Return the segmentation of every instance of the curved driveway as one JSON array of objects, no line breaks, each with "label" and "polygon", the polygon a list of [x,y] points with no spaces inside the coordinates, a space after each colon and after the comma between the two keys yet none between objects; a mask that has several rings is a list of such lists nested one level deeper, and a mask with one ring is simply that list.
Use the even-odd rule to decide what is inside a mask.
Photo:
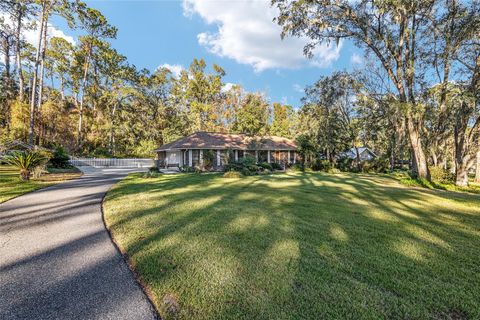
[{"label": "curved driveway", "polygon": [[112,243],[104,226],[101,213],[101,201],[106,191],[116,182],[124,177],[128,172],[113,169],[87,173],[82,178],[66,182],[30,193],[0,204],[0,319],[156,319],[156,314],[117,250]]}]

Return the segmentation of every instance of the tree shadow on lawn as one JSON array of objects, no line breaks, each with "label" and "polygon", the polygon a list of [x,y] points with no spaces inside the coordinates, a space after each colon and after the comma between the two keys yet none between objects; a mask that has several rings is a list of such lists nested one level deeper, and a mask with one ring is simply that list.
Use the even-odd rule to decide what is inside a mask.
[{"label": "tree shadow on lawn", "polygon": [[384,177],[372,176],[306,174],[276,175],[230,180],[217,176],[184,176],[158,180],[139,187],[145,180],[128,179],[115,188],[108,200],[121,200],[125,195],[134,196],[138,190],[152,194],[139,207],[117,216],[110,214],[107,201],[107,216],[114,234],[126,239],[122,242],[136,269],[154,293],[155,302],[165,317],[172,297],[179,305],[175,312],[181,318],[448,318],[457,315],[473,318],[480,317],[478,302],[480,296],[478,256],[480,219],[478,206],[472,210],[458,201],[468,199],[478,204],[478,196],[407,189]]}]

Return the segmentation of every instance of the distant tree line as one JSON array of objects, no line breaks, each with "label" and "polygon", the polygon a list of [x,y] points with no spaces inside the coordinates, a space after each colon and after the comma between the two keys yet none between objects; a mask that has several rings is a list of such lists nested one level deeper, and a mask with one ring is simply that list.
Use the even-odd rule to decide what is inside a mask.
[{"label": "distant tree line", "polygon": [[[346,75],[335,75],[322,79],[307,91],[305,117],[314,121],[313,131],[305,130],[307,134],[328,153],[337,152],[344,147],[332,148],[337,142],[346,141],[348,134],[355,145],[359,140],[372,142],[375,148],[390,153],[392,160],[410,155],[413,172],[420,178],[430,180],[429,166],[442,166],[455,172],[457,185],[464,186],[468,184],[468,172],[480,158],[479,146],[480,134],[479,92],[480,80],[480,5],[477,0],[469,1],[445,0],[383,1],[369,0],[351,1],[347,0],[329,1],[273,0],[272,4],[280,10],[276,21],[283,29],[282,36],[297,36],[311,39],[305,48],[305,53],[310,56],[318,44],[337,42],[349,39],[358,47],[364,50],[366,67],[353,86]],[[347,108],[346,85],[357,92],[354,110]],[[340,134],[338,128],[347,126],[351,128]],[[477,180],[480,174],[477,164]]]},{"label": "distant tree line", "polygon": [[[218,65],[208,67],[202,59],[195,59],[188,68],[176,75],[166,68],[154,70],[138,69],[110,44],[118,32],[100,12],[79,1],[57,0],[5,0],[0,3],[0,71],[0,139],[17,139],[43,146],[63,145],[72,153],[102,156],[147,156],[159,145],[200,130],[265,135],[269,134],[295,138],[307,160],[321,157],[335,166],[343,151],[368,145],[394,169],[398,164],[407,163],[419,178],[430,179],[430,168],[435,167],[454,172],[457,185],[468,185],[468,172],[477,166],[477,177],[480,181],[480,118],[479,97],[480,75],[480,11],[478,1],[433,0],[421,1],[320,1],[274,0],[272,4],[280,9],[276,21],[283,29],[283,36],[299,36],[311,39],[304,52],[311,57],[317,45],[349,39],[365,52],[364,68],[353,73],[335,72],[306,87],[301,105],[296,108],[280,103],[272,103],[261,93],[247,92],[238,85],[224,86],[225,71]],[[49,37],[49,22],[53,16],[63,19],[81,34],[74,44],[61,37]],[[24,33],[33,29],[37,30],[38,37],[34,45],[25,41]]]},{"label": "distant tree line", "polygon": [[[64,145],[71,153],[112,156],[139,155],[151,155],[153,149],[159,145],[199,130],[233,132],[243,132],[251,134],[273,134],[294,137],[293,107],[278,103],[272,104],[260,93],[249,93],[236,84],[227,90],[223,80],[226,72],[216,64],[209,70],[204,61],[195,59],[188,68],[176,76],[164,67],[152,72],[145,69],[139,70],[111,45],[110,40],[115,38],[117,31],[100,12],[79,1],[55,0],[30,1],[26,0],[5,1],[0,4],[0,53],[2,57],[0,89],[0,139],[18,139],[42,146]],[[52,37],[47,33],[52,16],[63,18],[72,29],[78,30],[81,34],[74,44],[61,37]],[[39,36],[35,45],[26,42],[24,35],[28,30],[36,30]]]}]

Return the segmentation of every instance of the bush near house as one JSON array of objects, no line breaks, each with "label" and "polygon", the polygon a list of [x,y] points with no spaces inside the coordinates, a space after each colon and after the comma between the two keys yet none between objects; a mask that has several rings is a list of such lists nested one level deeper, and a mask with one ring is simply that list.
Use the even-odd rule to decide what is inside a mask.
[{"label": "bush near house", "polygon": [[71,167],[68,162],[69,161],[69,157],[65,149],[61,146],[57,146],[54,150],[52,156],[49,161],[49,166],[56,168],[66,168]]},{"label": "bush near house", "polygon": [[429,167],[431,177],[432,181],[433,181],[445,184],[454,183],[455,181],[455,174],[439,166],[431,166],[433,167]]},{"label": "bush near house", "polygon": [[228,163],[223,167],[226,172],[232,171],[241,172],[243,175],[248,176],[271,172],[275,170],[283,170],[284,168],[278,163],[271,163],[263,162],[257,163],[254,157],[247,156],[247,157],[239,159],[238,161],[233,161]]},{"label": "bush near house", "polygon": [[242,176],[243,175],[239,172],[235,171],[227,171],[229,172],[225,172],[223,176],[225,178],[241,178]]}]

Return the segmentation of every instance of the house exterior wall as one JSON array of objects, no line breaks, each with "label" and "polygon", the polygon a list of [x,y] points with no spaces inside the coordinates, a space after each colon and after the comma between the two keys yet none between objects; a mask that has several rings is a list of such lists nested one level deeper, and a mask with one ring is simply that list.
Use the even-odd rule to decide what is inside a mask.
[{"label": "house exterior wall", "polygon": [[182,152],[180,151],[160,151],[158,152],[157,153],[157,167],[161,168],[174,167],[178,167],[182,166]]},{"label": "house exterior wall", "polygon": [[360,160],[363,161],[369,161],[373,159],[373,157],[371,153],[367,150],[364,150],[360,155]]},{"label": "house exterior wall", "polygon": [[[214,156],[212,167],[215,170],[222,170],[227,161],[229,151],[233,151],[231,154],[231,160],[236,161],[248,156],[256,158],[258,162],[278,163],[283,165],[288,164],[293,164],[299,161],[296,151],[290,150],[237,150],[225,149],[223,150],[210,150]],[[187,150],[183,150],[161,151],[157,152],[157,166],[162,168],[171,167],[180,167],[184,166],[195,167],[202,167],[205,153],[208,149],[189,149]]]}]

